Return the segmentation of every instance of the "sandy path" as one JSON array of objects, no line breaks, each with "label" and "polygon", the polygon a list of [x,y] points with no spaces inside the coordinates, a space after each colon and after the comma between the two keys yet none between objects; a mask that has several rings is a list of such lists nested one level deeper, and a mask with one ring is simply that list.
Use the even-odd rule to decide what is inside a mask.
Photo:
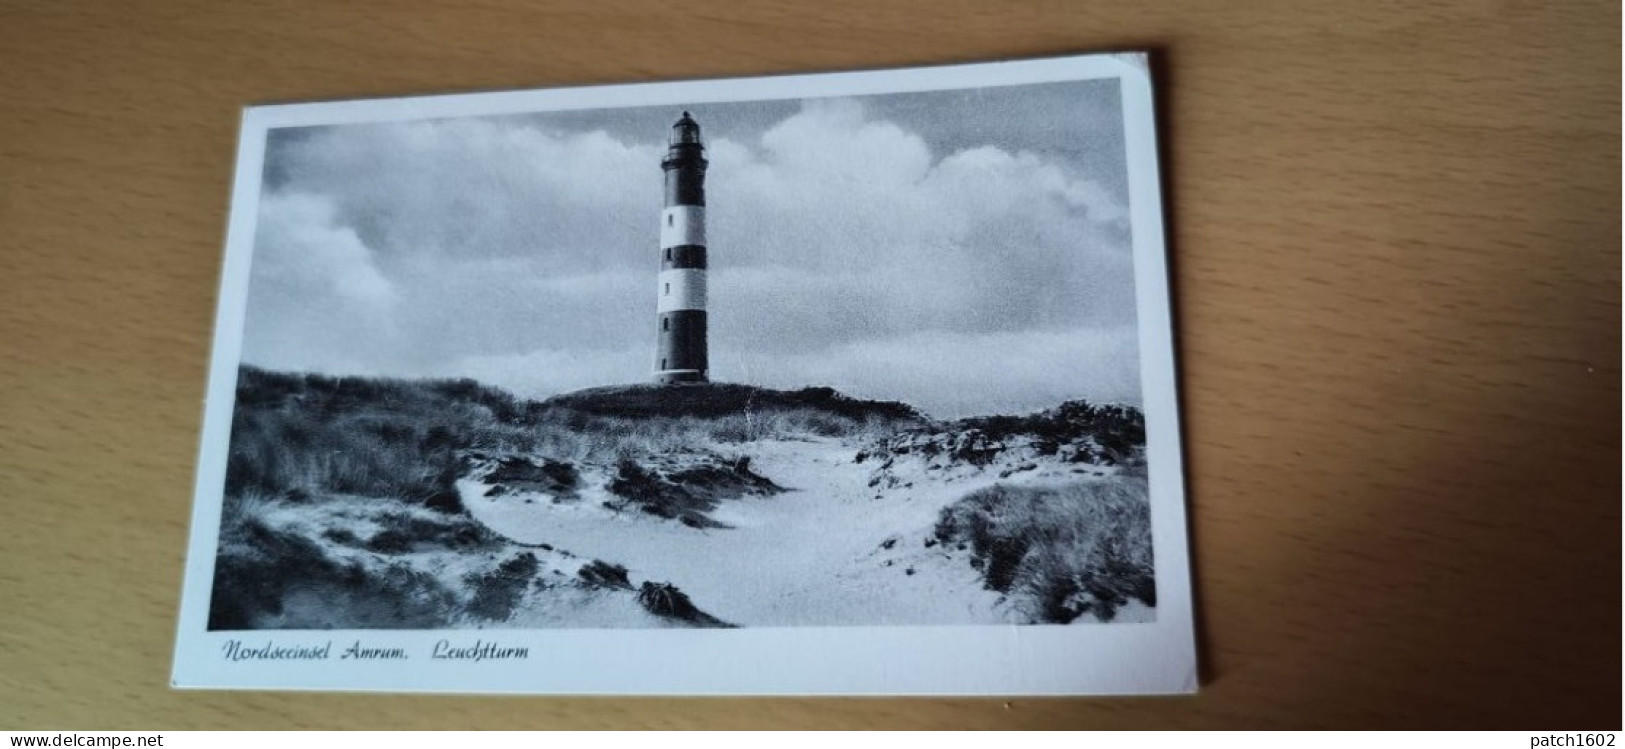
[{"label": "sandy path", "polygon": [[[995,607],[999,595],[982,589],[978,576],[963,559],[948,559],[940,550],[922,546],[941,507],[963,495],[972,485],[891,490],[875,500],[876,491],[867,487],[868,466],[852,463],[853,449],[833,439],[810,442],[764,442],[753,445],[752,468],[793,491],[767,498],[748,498],[728,503],[712,515],[734,528],[699,530],[641,515],[609,512],[598,505],[607,497],[588,492],[581,503],[556,505],[542,499],[529,504],[511,497],[485,499],[482,484],[463,481],[464,503],[479,520],[518,542],[550,544],[582,556],[626,565],[635,584],[647,580],[670,582],[686,592],[700,608],[724,620],[746,626],[775,626],[991,623],[1007,621]],[[889,538],[898,539],[890,550],[879,546]]]}]

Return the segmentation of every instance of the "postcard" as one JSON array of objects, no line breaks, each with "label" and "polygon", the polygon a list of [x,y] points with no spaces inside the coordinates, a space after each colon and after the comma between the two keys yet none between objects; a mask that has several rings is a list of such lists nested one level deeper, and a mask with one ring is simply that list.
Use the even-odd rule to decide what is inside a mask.
[{"label": "postcard", "polygon": [[1110,54],[928,68],[261,106],[245,110],[229,223],[173,675],[177,688],[680,695],[1005,695],[1185,693],[1197,688],[1176,385],[1151,77],[1144,54]]}]

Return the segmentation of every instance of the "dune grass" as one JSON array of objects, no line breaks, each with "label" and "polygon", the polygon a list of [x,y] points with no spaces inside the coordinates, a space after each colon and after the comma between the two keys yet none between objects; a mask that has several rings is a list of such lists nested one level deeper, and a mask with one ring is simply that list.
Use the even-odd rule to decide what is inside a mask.
[{"label": "dune grass", "polygon": [[1129,478],[1048,486],[1014,486],[999,484],[970,494],[942,510],[935,531],[938,542],[964,546],[981,571],[986,588],[1007,594],[1015,608],[1036,623],[1069,623],[1087,614],[1101,621],[1111,621],[1121,607],[1133,599],[1154,608],[1156,599],[1148,494],[1144,480]]},{"label": "dune grass", "polygon": [[[581,479],[576,465],[632,466],[617,473],[617,487],[641,508],[697,526],[712,525],[702,513],[723,493],[770,493],[779,489],[750,471],[743,455],[728,455],[728,446],[759,439],[839,434],[880,427],[860,414],[824,413],[794,404],[739,413],[614,415],[526,400],[469,380],[403,380],[271,372],[244,365],[240,370],[230,443],[210,629],[443,627],[461,617],[494,622],[508,617],[534,574],[534,560],[519,556],[455,584],[413,567],[413,555],[440,552],[496,553],[507,545],[465,511],[455,485],[471,455],[522,456],[533,472],[502,476],[511,483],[572,490]],[[654,474],[640,467],[651,458],[684,451],[707,452],[706,459],[685,471]],[[286,523],[289,507],[326,520],[328,527]],[[354,516],[346,521],[320,509],[341,507]],[[624,582],[624,571],[584,583]],[[351,550],[379,556],[366,565]]]},{"label": "dune grass", "polygon": [[461,519],[436,520],[396,513],[379,514],[380,529],[365,540],[353,533],[316,539],[272,521],[269,515],[288,506],[289,499],[251,492],[226,496],[208,623],[211,630],[286,628],[437,628],[445,625],[459,605],[458,596],[431,575],[399,560],[370,565],[329,552],[331,546],[379,547],[386,554],[403,554],[422,538],[458,538],[468,548],[494,546],[498,542],[480,526]]},{"label": "dune grass", "polygon": [[[779,488],[751,471],[744,451],[755,440],[842,436],[858,444],[880,441],[902,429],[947,430],[910,413],[810,390],[782,395],[770,406],[743,410],[622,414],[589,408],[590,396],[556,402],[526,401],[469,380],[399,380],[277,373],[244,366],[239,374],[210,628],[441,627],[461,617],[494,622],[507,617],[536,576],[533,560],[519,554],[461,581],[444,581],[408,564],[412,555],[428,552],[501,552],[506,546],[463,509],[455,486],[472,455],[523,456],[533,470],[506,478],[573,492],[587,462],[614,468],[611,490],[644,510],[703,528],[718,495],[774,493]],[[1156,605],[1144,470],[1123,470],[1116,479],[1046,487],[995,486],[969,495],[942,511],[935,532],[940,541],[964,545],[985,580],[1034,622],[1070,622],[1086,616],[1109,622],[1129,600]],[[972,418],[949,426],[999,439],[1023,433],[1046,445],[1093,440],[1126,469],[1141,464],[1144,420],[1136,410],[1077,403],[1032,416]],[[363,522],[302,529],[271,521],[293,507],[329,504],[333,507],[365,506]],[[637,590],[644,607],[658,616],[715,626],[670,585]],[[580,579],[595,590],[632,590],[624,571],[605,563]],[[699,452],[705,460],[663,464],[653,457]],[[364,566],[351,550],[377,556]]]},{"label": "dune grass", "polygon": [[591,461],[610,465],[685,448],[718,450],[755,440],[881,434],[891,427],[880,416],[818,411],[815,407],[789,406],[713,415],[607,415],[522,399],[469,380],[400,380],[278,373],[245,366],[240,371],[225,492],[239,495],[249,492],[295,497],[329,493],[389,498],[452,512],[459,511],[455,482],[462,468],[459,457],[466,451],[526,455],[573,463]]}]

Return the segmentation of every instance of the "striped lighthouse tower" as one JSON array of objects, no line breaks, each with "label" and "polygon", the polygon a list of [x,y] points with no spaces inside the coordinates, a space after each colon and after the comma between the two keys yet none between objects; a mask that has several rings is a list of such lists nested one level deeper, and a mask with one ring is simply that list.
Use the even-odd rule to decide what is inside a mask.
[{"label": "striped lighthouse tower", "polygon": [[658,337],[655,378],[657,383],[707,382],[708,376],[706,289],[707,250],[706,246],[704,180],[707,163],[698,125],[686,110],[672,128],[666,156],[662,161],[665,178],[665,205],[661,219],[661,268],[658,281]]}]

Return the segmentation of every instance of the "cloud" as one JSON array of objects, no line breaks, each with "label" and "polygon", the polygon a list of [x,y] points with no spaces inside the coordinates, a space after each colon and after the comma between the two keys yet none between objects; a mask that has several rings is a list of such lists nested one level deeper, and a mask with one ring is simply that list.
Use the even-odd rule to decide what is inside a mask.
[{"label": "cloud", "polygon": [[657,229],[654,216],[661,199],[659,159],[662,151],[654,144],[624,144],[599,131],[563,134],[491,119],[461,119],[327,128],[295,142],[277,156],[283,191],[315,191],[332,198],[342,220],[382,253],[385,264],[426,255],[445,263],[490,258],[532,258],[547,261],[547,272],[574,272],[645,260]]},{"label": "cloud", "polygon": [[[915,329],[1019,330],[1039,326],[1132,321],[1132,276],[1125,208],[1093,182],[1068,177],[1064,169],[1033,154],[983,146],[933,159],[922,140],[893,124],[869,121],[856,101],[815,102],[762,135],[760,148],[714,147],[711,183],[712,254],[719,300],[737,292],[748,311],[787,299],[799,314],[756,319],[757,339],[816,350],[853,335],[851,328],[828,325],[829,319],[865,319],[880,335]],[[822,319],[806,306],[827,305]]]},{"label": "cloud", "polygon": [[[713,377],[771,384],[820,384],[964,412],[1031,404],[1034,408],[1080,394],[1131,401],[1137,392],[1133,279],[1126,206],[1108,179],[1087,179],[1077,163],[1000,144],[995,130],[980,144],[938,154],[909,121],[879,118],[865,101],[816,100],[756,131],[739,129],[707,143]],[[265,366],[365,373],[473,376],[534,395],[648,377],[652,352],[663,142],[668,112],[610,110],[597,128],[581,113],[571,114],[573,129],[553,128],[545,115],[316,128],[272,141],[253,279],[245,359]],[[701,121],[727,121],[729,105],[709,105]],[[913,99],[915,118],[951,114],[948,104],[935,111]],[[609,132],[649,132],[647,141],[611,136]]]},{"label": "cloud", "polygon": [[245,358],[289,368],[310,369],[342,368],[371,372],[377,352],[367,348],[396,338],[391,313],[402,299],[399,290],[375,267],[373,252],[351,228],[335,223],[336,211],[329,201],[313,195],[270,195],[261,200],[256,248],[252,263],[244,339]]}]

